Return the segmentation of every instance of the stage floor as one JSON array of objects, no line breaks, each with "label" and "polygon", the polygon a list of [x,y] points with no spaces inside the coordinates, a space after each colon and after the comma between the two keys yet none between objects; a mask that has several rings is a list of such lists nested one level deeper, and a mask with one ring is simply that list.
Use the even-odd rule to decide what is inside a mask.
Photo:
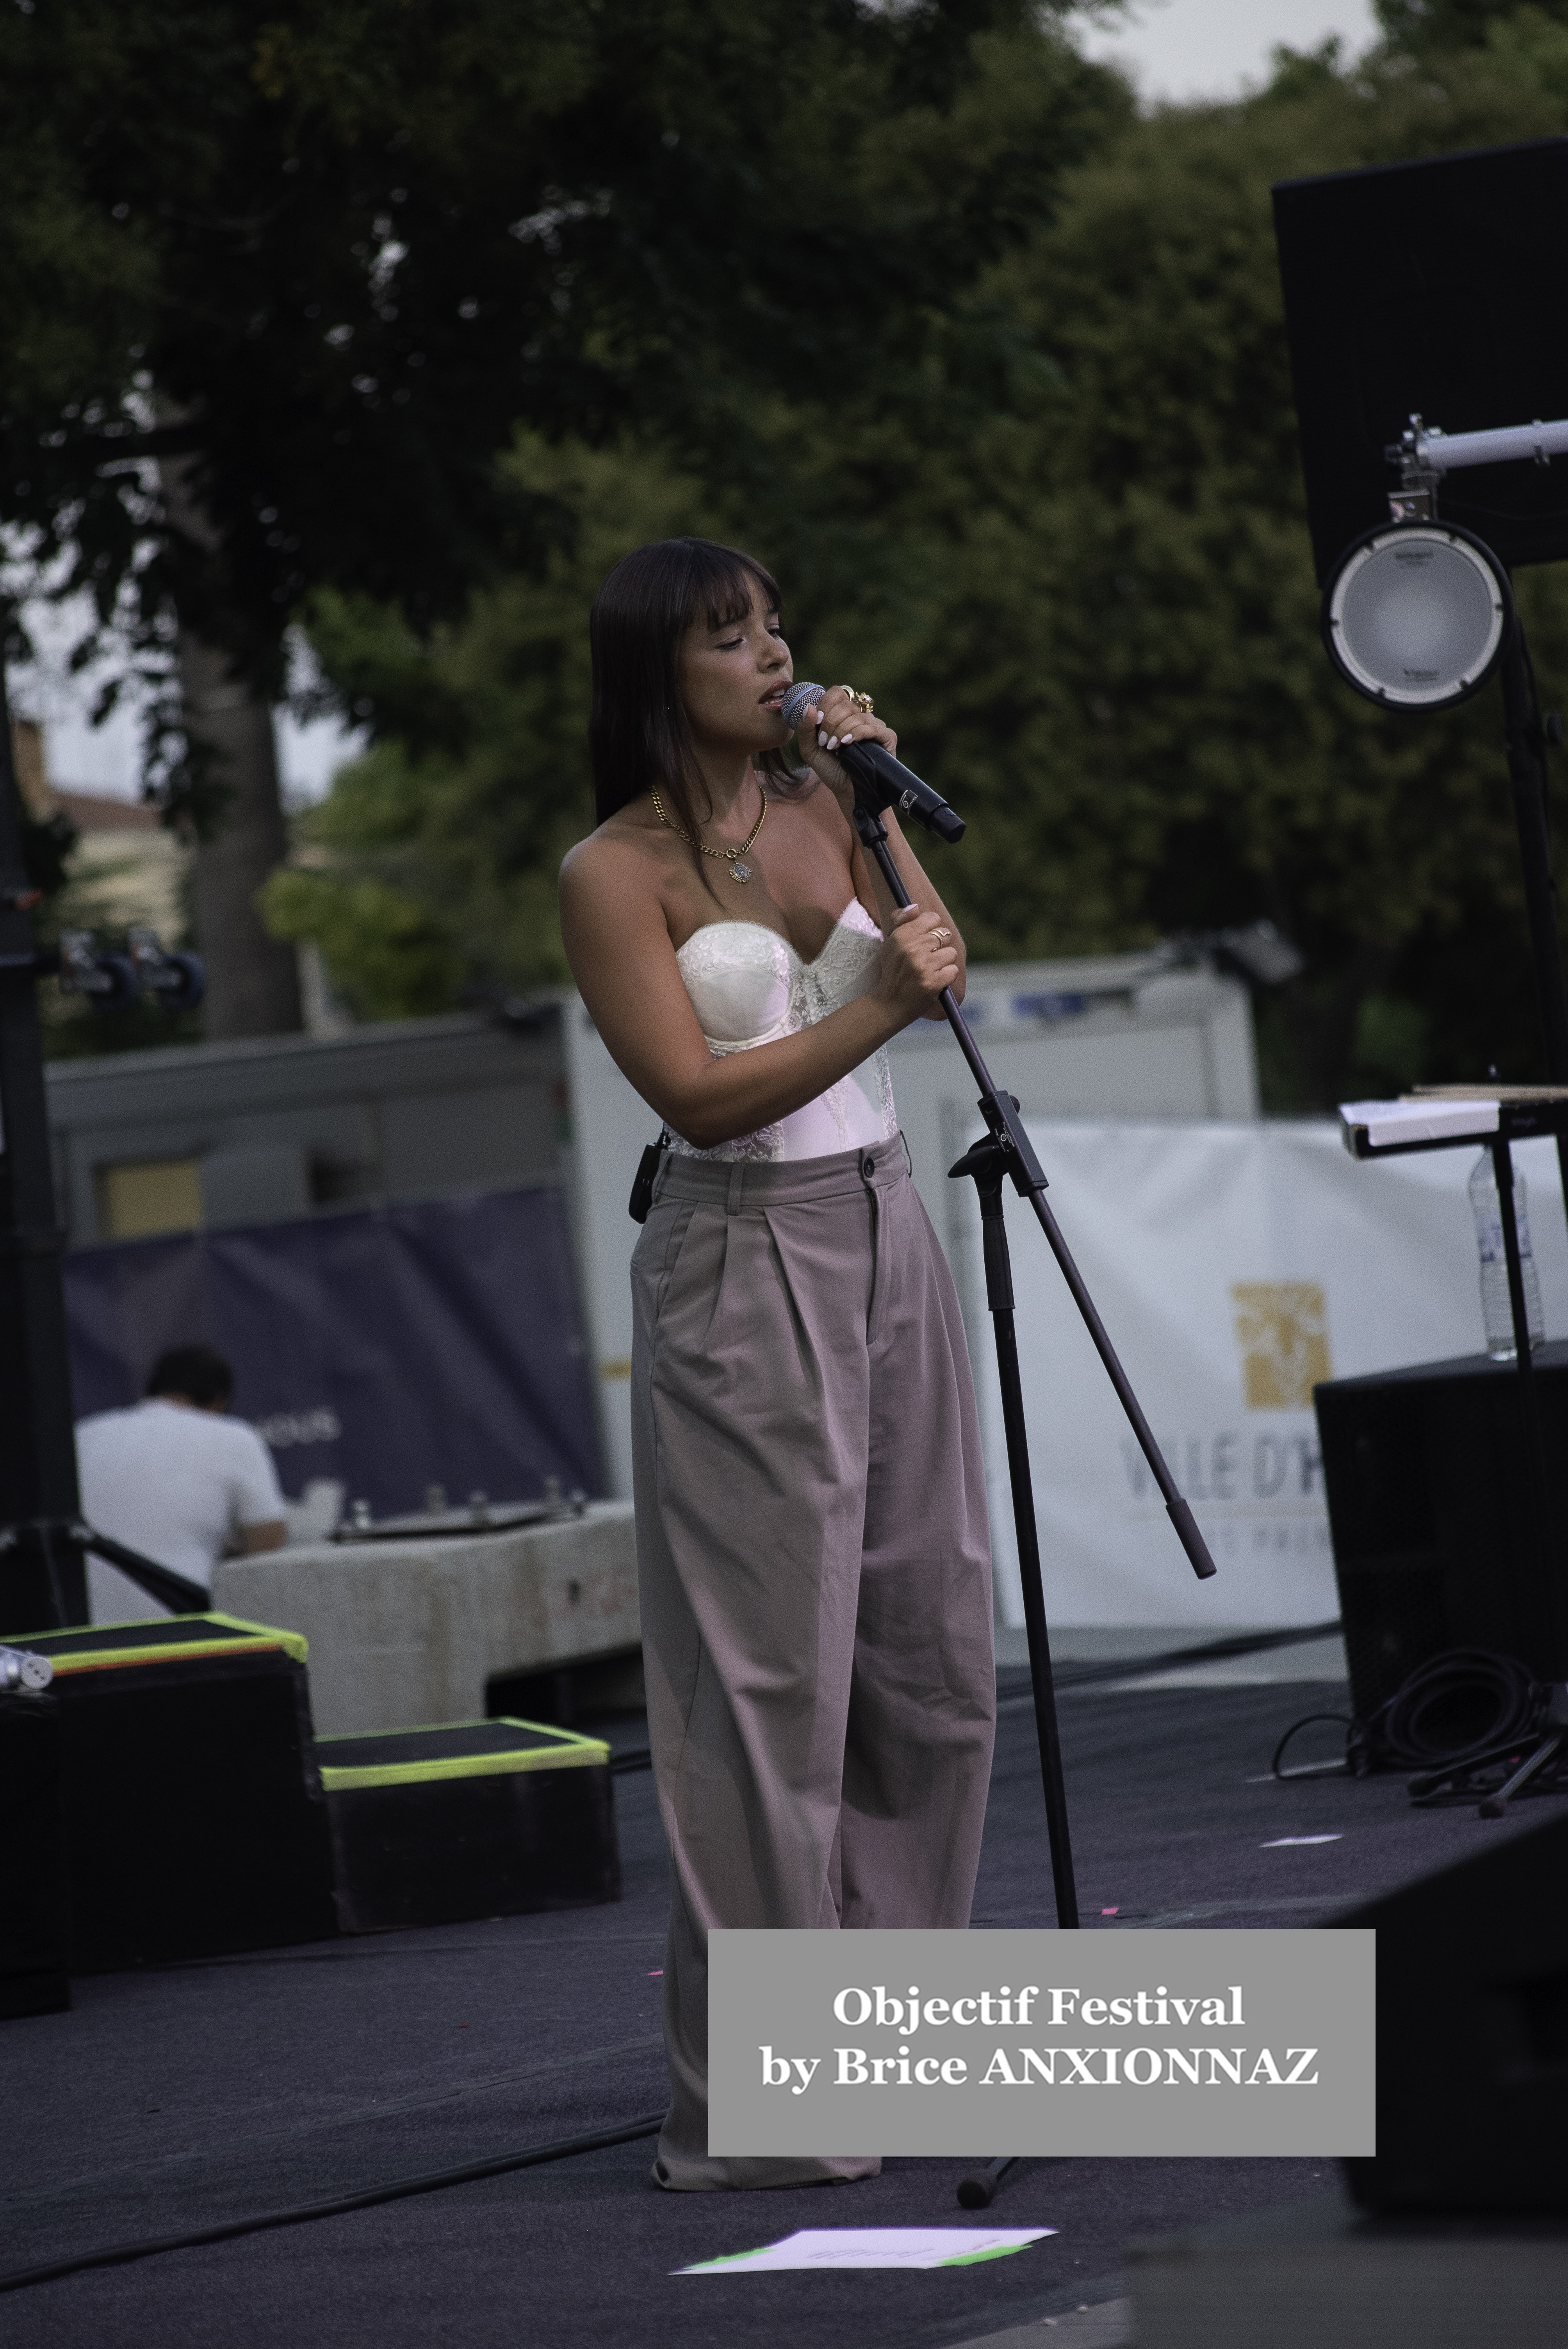
[{"label": "stage floor", "polygon": [[[605,1909],[376,1937],[77,1982],[74,2013],[3,2025],[7,2125],[0,2155],[0,2266],[6,2270],[359,2189],[635,2117],[663,2102],[658,2020],[665,1860],[646,1772],[616,1780],[626,1897]],[[983,2219],[1060,2230],[1016,2258],[938,2272],[674,2277],[680,2264],[758,2246],[803,2226],[968,2224],[953,2199],[962,2162],[892,2160],[879,2179],[841,2189],[672,2197],[651,2186],[647,2141],[348,2215],[46,2283],[0,2302],[7,2349],[948,2349],[1115,2298],[1127,2239],[1325,2191],[1326,2164],[1294,2160],[1108,2159],[1028,2162]],[[1413,1812],[1399,1778],[1274,1784],[1264,1775],[1278,1734],[1302,1713],[1343,1705],[1344,1691],[1311,1681],[1264,1685],[1068,1692],[1061,1705],[1080,1902],[1096,1930],[1147,1925],[1315,1926],[1348,1904],[1541,1821],[1556,1805],[1542,1798],[1493,1826],[1469,1811]],[[1048,1926],[1050,1885],[1031,1708],[1008,1671],[975,1922]],[[1273,1837],[1313,1834],[1336,1841],[1267,1849]]]}]

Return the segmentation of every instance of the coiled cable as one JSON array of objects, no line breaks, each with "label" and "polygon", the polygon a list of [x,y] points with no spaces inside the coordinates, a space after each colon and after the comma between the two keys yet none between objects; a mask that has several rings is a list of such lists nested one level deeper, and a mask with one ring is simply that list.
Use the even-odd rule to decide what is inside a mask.
[{"label": "coiled cable", "polygon": [[1394,1766],[1425,1769],[1452,1765],[1529,1733],[1539,1711],[1539,1693],[1532,1675],[1515,1658],[1479,1650],[1447,1651],[1418,1668],[1367,1724],[1367,1735],[1377,1738]]},{"label": "coiled cable", "polygon": [[[1330,1713],[1309,1713],[1294,1723],[1278,1743],[1271,1765],[1272,1775],[1282,1781],[1340,1772],[1362,1777],[1382,1769],[1453,1770],[1470,1758],[1490,1755],[1511,1742],[1528,1739],[1541,1716],[1542,1692],[1524,1665],[1512,1657],[1480,1650],[1456,1649],[1429,1659],[1411,1672],[1393,1695],[1364,1720]],[[1297,1733],[1315,1722],[1342,1722],[1347,1732],[1344,1761],[1282,1768],[1284,1754]]]}]

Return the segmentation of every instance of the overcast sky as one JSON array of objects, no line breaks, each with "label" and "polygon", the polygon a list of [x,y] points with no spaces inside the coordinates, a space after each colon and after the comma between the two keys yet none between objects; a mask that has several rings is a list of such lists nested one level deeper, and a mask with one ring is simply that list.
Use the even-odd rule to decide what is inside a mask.
[{"label": "overcast sky", "polygon": [[[1266,77],[1271,51],[1278,44],[1306,51],[1336,34],[1352,55],[1368,47],[1377,35],[1370,0],[1138,0],[1122,22],[1081,34],[1088,53],[1125,64],[1148,100],[1227,97]],[[97,730],[86,722],[90,691],[64,674],[64,658],[80,624],[41,613],[35,634],[46,641],[46,658],[36,670],[13,678],[14,701],[20,712],[43,718],[47,727],[49,764],[56,781],[68,787],[134,797],[138,787],[138,746],[135,721],[128,711]],[[279,723],[280,755],[286,789],[296,798],[319,798],[350,744],[328,721],[303,730],[285,719]]]},{"label": "overcast sky", "polygon": [[1114,58],[1130,67],[1147,99],[1178,99],[1233,96],[1246,84],[1265,78],[1272,49],[1282,45],[1304,52],[1337,35],[1352,56],[1367,47],[1378,36],[1371,0],[1138,0],[1124,20],[1084,34],[1081,45],[1095,57]]}]

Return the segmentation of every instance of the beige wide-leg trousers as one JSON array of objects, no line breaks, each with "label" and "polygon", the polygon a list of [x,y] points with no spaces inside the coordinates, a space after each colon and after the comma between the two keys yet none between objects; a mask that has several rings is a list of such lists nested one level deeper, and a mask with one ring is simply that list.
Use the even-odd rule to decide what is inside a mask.
[{"label": "beige wide-leg trousers", "polygon": [[967,1927],[977,1865],[993,1743],[995,1692],[988,1541],[978,1432],[965,1336],[949,1272],[895,1140],[868,1150],[798,1162],[729,1164],[667,1155],[633,1262],[634,1489],[651,1750],[674,1875],[663,2005],[673,2100],[659,2142],[659,2182],[686,2189],[784,2185],[874,2173],[876,2158],[714,2158],[707,2139],[707,1936],[710,1928]]}]

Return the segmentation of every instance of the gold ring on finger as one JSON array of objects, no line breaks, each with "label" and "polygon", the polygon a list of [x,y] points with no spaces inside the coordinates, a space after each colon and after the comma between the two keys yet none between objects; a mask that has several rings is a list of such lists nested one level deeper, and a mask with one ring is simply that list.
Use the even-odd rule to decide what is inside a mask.
[{"label": "gold ring on finger", "polygon": [[950,942],[953,934],[945,927],[938,927],[933,934],[934,941],[940,945],[945,945]]}]

